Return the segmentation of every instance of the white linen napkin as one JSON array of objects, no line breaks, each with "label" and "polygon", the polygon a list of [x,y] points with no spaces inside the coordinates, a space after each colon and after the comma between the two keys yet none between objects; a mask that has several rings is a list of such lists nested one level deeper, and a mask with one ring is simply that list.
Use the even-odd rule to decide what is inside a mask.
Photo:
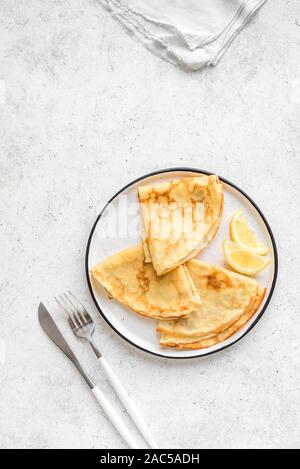
[{"label": "white linen napkin", "polygon": [[193,70],[217,63],[232,41],[250,18],[267,0],[100,0],[116,19],[151,51],[168,61]]}]

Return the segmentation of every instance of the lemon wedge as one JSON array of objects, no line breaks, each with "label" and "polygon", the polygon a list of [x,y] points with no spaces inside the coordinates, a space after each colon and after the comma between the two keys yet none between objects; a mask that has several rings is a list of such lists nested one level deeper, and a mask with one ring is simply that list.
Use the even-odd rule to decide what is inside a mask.
[{"label": "lemon wedge", "polygon": [[271,259],[261,256],[250,251],[244,248],[237,243],[232,241],[225,240],[223,243],[223,251],[224,257],[229,266],[238,272],[243,274],[250,275],[254,275],[262,270],[271,263]]},{"label": "lemon wedge", "polygon": [[255,254],[260,255],[264,255],[268,253],[268,248],[262,243],[258,239],[255,233],[249,226],[246,217],[245,217],[242,209],[240,209],[232,216],[230,224],[230,236],[232,241],[234,241],[242,247],[250,251]]}]

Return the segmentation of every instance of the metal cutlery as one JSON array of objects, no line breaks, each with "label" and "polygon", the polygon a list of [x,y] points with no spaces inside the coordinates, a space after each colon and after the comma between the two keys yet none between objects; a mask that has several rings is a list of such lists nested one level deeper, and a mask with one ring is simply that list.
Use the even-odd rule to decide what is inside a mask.
[{"label": "metal cutlery", "polygon": [[117,430],[132,450],[133,449],[138,449],[139,446],[124,423],[123,422],[118,414],[102,392],[96,385],[84,369],[73,352],[49,313],[43,303],[40,303],[38,310],[38,316],[41,327],[48,336],[65,355],[71,360],[83,377],[90,388],[93,394],[104,411]]},{"label": "metal cutlery", "polygon": [[78,299],[69,291],[69,295],[64,294],[55,299],[61,309],[65,315],[74,334],[79,338],[87,340],[103,367],[113,388],[133,421],[151,448],[156,449],[157,445],[146,424],[135,404],[127,393],[124,387],[107,361],[99,351],[92,338],[95,329],[95,325],[93,320],[86,309]]}]

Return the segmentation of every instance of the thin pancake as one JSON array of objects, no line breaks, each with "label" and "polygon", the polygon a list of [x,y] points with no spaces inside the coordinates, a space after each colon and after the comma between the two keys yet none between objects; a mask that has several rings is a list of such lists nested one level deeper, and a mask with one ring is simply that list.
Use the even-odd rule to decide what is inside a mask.
[{"label": "thin pancake", "polygon": [[219,229],[221,222],[223,213],[224,205],[224,197],[222,194],[222,200],[221,202],[219,214],[217,219],[214,225],[212,225],[210,230],[207,232],[206,237],[205,243],[202,247],[195,250],[191,252],[191,254],[186,258],[185,262],[187,262],[200,254],[200,253],[215,237]]},{"label": "thin pancake", "polygon": [[254,315],[258,310],[262,302],[265,295],[266,290],[264,288],[257,293],[255,301],[253,305],[247,312],[243,313],[241,317],[234,323],[222,332],[221,332],[210,337],[205,337],[200,340],[196,338],[186,337],[187,338],[181,337],[179,338],[171,336],[167,334],[162,334],[161,336],[160,345],[164,347],[174,347],[180,349],[202,349],[207,348],[222,342],[240,330]]},{"label": "thin pancake", "polygon": [[188,344],[201,342],[205,340],[215,338],[219,334],[221,334],[227,330],[239,321],[246,314],[250,313],[254,308],[256,304],[257,300],[257,295],[260,293],[257,293],[253,300],[249,304],[245,312],[241,315],[239,319],[234,322],[223,331],[217,332],[211,332],[200,337],[196,336],[177,336],[166,333],[161,333],[161,345],[170,346],[177,346],[181,344]]},{"label": "thin pancake", "polygon": [[173,271],[163,276],[158,277],[151,264],[145,264],[142,245],[138,245],[127,249],[111,256],[91,269],[92,276],[108,291],[109,295],[127,306],[134,311],[140,314],[151,318],[164,319],[187,317],[191,312],[195,311],[201,302],[190,275],[185,266],[180,266]]},{"label": "thin pancake", "polygon": [[146,262],[152,262],[157,274],[161,275],[184,263],[194,257],[209,244],[216,233],[221,220],[223,209],[223,186],[216,175],[207,176],[205,175],[197,177],[189,177],[147,186],[141,186],[137,189],[141,206],[143,244]]},{"label": "thin pancake", "polygon": [[[144,253],[144,259],[145,263],[150,263],[152,262],[150,253],[147,242],[147,238],[145,224],[144,218],[141,215],[141,226],[142,242]],[[147,217],[147,215],[145,212],[145,217]]]},{"label": "thin pancake", "polygon": [[207,337],[223,331],[239,319],[243,313],[249,309],[254,302],[258,291],[258,285],[255,280],[228,270],[205,263],[198,260],[192,260],[186,264],[201,299],[201,304],[197,310],[191,314],[188,318],[170,321],[159,322],[157,331],[176,337],[187,337],[198,338]]}]

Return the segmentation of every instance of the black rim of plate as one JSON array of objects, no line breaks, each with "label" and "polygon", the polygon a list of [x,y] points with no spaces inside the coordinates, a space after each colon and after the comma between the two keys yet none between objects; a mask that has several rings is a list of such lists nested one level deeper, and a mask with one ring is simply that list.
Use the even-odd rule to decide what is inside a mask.
[{"label": "black rim of plate", "polygon": [[96,219],[89,236],[86,249],[85,262],[86,277],[90,293],[95,305],[102,317],[113,330],[128,343],[141,350],[147,353],[157,356],[170,359],[181,359],[181,360],[198,358],[214,354],[234,345],[248,334],[255,326],[261,318],[268,306],[272,297],[276,283],[278,271],[278,254],[275,239],[272,231],[264,215],[260,209],[252,199],[252,198],[236,185],[223,177],[219,176],[219,179],[239,192],[245,197],[256,210],[262,219],[266,227],[272,242],[274,257],[274,274],[272,284],[268,296],[262,309],[258,316],[242,335],[230,343],[222,346],[216,350],[206,352],[198,355],[188,356],[173,356],[157,353],[144,348],[129,339],[113,326],[100,307],[95,297],[89,275],[88,261],[91,241],[96,227],[100,219],[107,208],[112,202],[116,198],[123,192],[130,187],[141,181],[150,177],[165,173],[180,172],[189,172],[208,175],[216,174],[211,172],[194,168],[186,167],[176,167],[174,168],[168,168],[152,172],[138,178],[126,185],[116,193],[110,199],[105,205]]}]

